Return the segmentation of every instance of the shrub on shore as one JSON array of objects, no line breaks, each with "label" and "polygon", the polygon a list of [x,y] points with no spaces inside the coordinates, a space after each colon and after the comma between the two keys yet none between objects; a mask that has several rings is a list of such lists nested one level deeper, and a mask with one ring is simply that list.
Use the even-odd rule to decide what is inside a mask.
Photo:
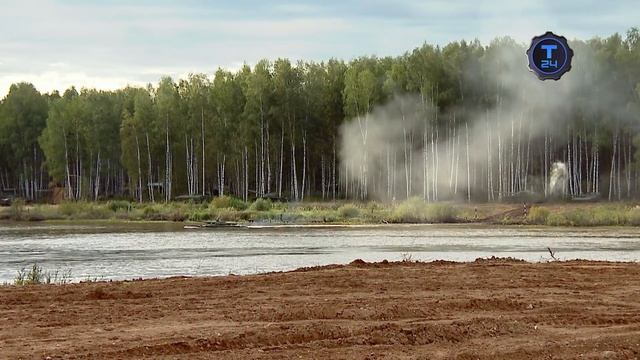
[{"label": "shrub on shore", "polygon": [[618,205],[604,204],[593,206],[577,207],[552,211],[547,208],[538,206],[531,208],[527,220],[528,223],[533,224],[555,226],[617,226],[626,225],[635,226],[640,225],[640,208],[636,207],[632,208]]},{"label": "shrub on shore", "polygon": [[106,205],[109,209],[115,213],[115,212],[122,211],[128,211],[132,210],[132,205],[129,201],[123,200],[111,200],[106,203]]},{"label": "shrub on shore", "polygon": [[45,284],[65,284],[71,281],[71,269],[62,271],[58,270],[49,271],[44,269],[35,262],[30,268],[21,268],[14,279],[14,285],[19,286]]},{"label": "shrub on shore", "polygon": [[536,206],[531,208],[527,216],[527,221],[532,224],[534,224],[543,225],[547,223],[547,219],[550,213],[549,209],[542,207],[541,207]]},{"label": "shrub on shore", "polygon": [[429,204],[420,198],[414,197],[403,202],[396,207],[392,215],[392,219],[394,222],[405,223],[419,223],[423,222],[436,223],[456,222],[458,213],[454,207],[448,204],[438,203]]},{"label": "shrub on shore", "polygon": [[341,217],[345,219],[349,219],[358,217],[360,215],[360,211],[355,205],[351,204],[346,204],[338,208],[338,212]]},{"label": "shrub on shore", "polygon": [[271,200],[267,199],[259,198],[260,199],[256,199],[250,207],[251,210],[256,211],[268,211],[271,209],[272,205]]},{"label": "shrub on shore", "polygon": [[66,201],[59,205],[58,209],[59,213],[68,218],[73,219],[89,220],[102,219],[109,219],[115,214],[102,204],[80,201],[76,202]]},{"label": "shrub on shore", "polygon": [[546,225],[555,226],[564,226],[571,225],[571,224],[567,218],[562,214],[557,212],[552,212],[547,216]]},{"label": "shrub on shore", "polygon": [[[259,199],[249,204],[237,198],[223,196],[212,200],[211,203],[185,203],[181,202],[159,203],[134,203],[124,200],[112,200],[104,202],[66,201],[58,205],[38,204],[28,205],[18,199],[10,207],[0,208],[0,219],[24,221],[59,220],[100,220],[105,219],[163,221],[204,221],[208,220],[297,222],[306,223],[442,223],[475,220],[475,206],[462,205],[458,207],[445,203],[428,203],[419,197],[411,198],[395,205],[376,202],[354,203],[345,201],[290,203],[272,202],[267,199]],[[577,204],[569,206],[533,206],[525,219],[506,217],[500,219],[499,223],[506,225],[526,223],[530,224],[556,226],[640,226],[640,207],[622,203],[600,203],[598,204]]]},{"label": "shrub on shore", "polygon": [[225,195],[226,196],[220,196],[213,199],[211,203],[211,206],[218,209],[228,208],[232,208],[236,210],[244,210],[248,207],[246,203],[240,199],[233,197]]},{"label": "shrub on shore", "polygon": [[21,220],[25,220],[25,203],[23,199],[15,199],[11,204],[9,211],[9,218],[20,221]]},{"label": "shrub on shore", "polygon": [[635,226],[640,226],[640,207],[636,206],[636,207],[629,209],[626,214],[626,222],[628,225]]}]

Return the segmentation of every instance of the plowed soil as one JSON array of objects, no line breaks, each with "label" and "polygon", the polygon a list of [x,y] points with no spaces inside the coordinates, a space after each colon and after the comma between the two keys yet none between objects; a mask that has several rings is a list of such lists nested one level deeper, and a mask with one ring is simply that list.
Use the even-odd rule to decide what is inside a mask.
[{"label": "plowed soil", "polygon": [[192,359],[197,358],[233,359],[292,358],[332,359],[450,359],[637,359],[640,355],[640,264],[575,261],[571,262],[534,264],[505,259],[492,259],[466,263],[365,263],[357,260],[346,266],[331,266],[262,275],[107,282],[19,287],[9,286],[0,287],[0,359],[65,358],[126,359],[135,358]]}]

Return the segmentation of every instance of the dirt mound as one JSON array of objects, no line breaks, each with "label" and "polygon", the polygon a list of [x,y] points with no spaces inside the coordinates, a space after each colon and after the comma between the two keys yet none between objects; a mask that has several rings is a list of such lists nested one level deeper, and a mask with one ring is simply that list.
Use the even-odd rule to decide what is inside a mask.
[{"label": "dirt mound", "polygon": [[500,257],[490,256],[492,257],[484,258],[476,258],[474,262],[475,263],[525,263],[526,261],[524,260],[511,257]]}]

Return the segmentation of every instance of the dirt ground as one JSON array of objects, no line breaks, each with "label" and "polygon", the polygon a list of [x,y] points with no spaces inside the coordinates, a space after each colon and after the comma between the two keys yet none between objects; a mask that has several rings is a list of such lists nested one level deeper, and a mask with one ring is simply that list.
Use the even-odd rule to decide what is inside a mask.
[{"label": "dirt ground", "polygon": [[575,262],[534,264],[501,259],[462,263],[365,263],[358,260],[347,266],[331,266],[264,275],[193,278],[18,287],[0,287],[0,359],[63,358],[141,358],[187,359],[202,358],[228,359],[295,358],[330,359],[450,359],[637,359],[640,355],[640,264],[593,262]]}]

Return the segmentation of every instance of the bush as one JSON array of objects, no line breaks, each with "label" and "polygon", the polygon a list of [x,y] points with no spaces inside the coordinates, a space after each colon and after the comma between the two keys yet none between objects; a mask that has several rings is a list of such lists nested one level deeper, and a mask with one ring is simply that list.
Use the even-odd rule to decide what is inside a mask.
[{"label": "bush", "polygon": [[212,219],[212,217],[211,213],[207,210],[197,210],[193,211],[189,214],[188,219],[192,221],[203,221]]},{"label": "bush", "polygon": [[166,220],[164,215],[163,214],[162,210],[162,206],[153,204],[152,205],[148,205],[143,208],[142,217],[146,220]]},{"label": "bush", "polygon": [[548,215],[546,224],[552,226],[565,226],[570,225],[570,223],[568,219],[562,214],[556,212],[552,212]]},{"label": "bush", "polygon": [[521,224],[521,222],[520,220],[516,218],[512,218],[508,215],[506,215],[500,220],[500,224],[503,225],[508,225]]},{"label": "bush", "polygon": [[259,198],[251,205],[250,209],[256,211],[267,211],[271,210],[272,205],[271,200],[267,199]]},{"label": "bush", "polygon": [[76,219],[106,219],[111,218],[114,214],[107,207],[94,203],[90,203],[82,201],[75,202],[67,201],[59,205],[59,212],[66,217]]},{"label": "bush", "polygon": [[640,226],[640,207],[636,207],[629,209],[626,213],[626,223],[629,225],[636,226]]},{"label": "bush", "polygon": [[347,204],[338,208],[338,212],[341,217],[346,219],[358,217],[360,214],[360,210],[355,206],[351,204]]},{"label": "bush", "polygon": [[114,212],[118,212],[120,210],[128,211],[131,210],[132,205],[129,201],[123,200],[110,200],[112,201],[108,201],[106,206],[112,211]]},{"label": "bush", "polygon": [[398,205],[394,211],[392,217],[394,222],[409,223],[429,222],[436,223],[440,223],[453,222],[457,219],[458,211],[451,205],[440,203],[428,204],[421,198],[414,197],[407,200]]},{"label": "bush", "polygon": [[223,209],[219,209],[215,212],[215,216],[214,216],[216,220],[225,221],[238,221],[243,219],[246,217],[248,220],[249,214],[245,215],[233,208],[221,208]]},{"label": "bush", "polygon": [[67,217],[76,215],[76,214],[82,210],[79,209],[83,208],[83,203],[77,203],[69,201],[65,201],[60,204],[58,208],[60,213],[65,216],[67,216]]},{"label": "bush", "polygon": [[623,210],[618,207],[599,207],[592,210],[592,218],[591,225],[623,225],[626,220],[626,216]]},{"label": "bush", "polygon": [[60,270],[50,271],[46,271],[35,262],[30,269],[23,268],[19,270],[14,280],[14,285],[18,286],[44,284],[64,284],[70,282],[71,278],[71,270],[59,271]]},{"label": "bush", "polygon": [[169,220],[175,222],[181,222],[185,221],[188,217],[188,216],[181,208],[177,208],[172,210],[165,219],[165,220]]},{"label": "bush", "polygon": [[229,196],[220,196],[213,199],[211,203],[211,206],[218,209],[228,208],[232,208],[238,210],[244,210],[247,208],[247,204],[243,201],[237,198]]},{"label": "bush", "polygon": [[547,223],[547,219],[550,213],[549,209],[542,207],[532,207],[529,212],[527,216],[527,219],[529,223],[534,224],[543,225]]},{"label": "bush", "polygon": [[589,226],[594,225],[593,218],[593,212],[586,209],[576,208],[578,209],[572,209],[571,211],[567,211],[564,216],[569,223],[573,226]]},{"label": "bush", "polygon": [[13,219],[14,220],[25,220],[26,214],[26,209],[24,200],[22,199],[17,198],[12,201],[9,212],[9,218]]},{"label": "bush", "polygon": [[443,223],[448,222],[455,222],[457,215],[457,210],[452,206],[447,204],[435,203],[427,206],[426,213],[426,217],[427,221],[432,222],[439,222]]},{"label": "bush", "polygon": [[602,205],[591,208],[576,208],[565,211],[563,215],[571,226],[606,226],[623,225],[628,222],[629,217],[628,212],[623,207]]}]

